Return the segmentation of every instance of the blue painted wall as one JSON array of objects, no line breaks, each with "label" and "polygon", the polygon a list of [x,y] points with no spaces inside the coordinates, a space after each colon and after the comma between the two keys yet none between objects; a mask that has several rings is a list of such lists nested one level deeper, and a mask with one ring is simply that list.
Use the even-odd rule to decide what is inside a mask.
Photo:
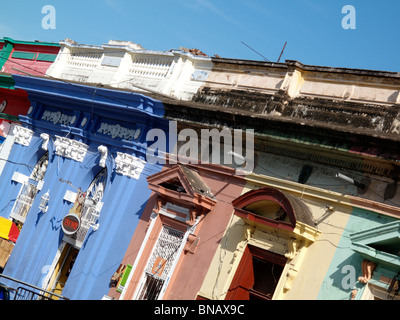
[{"label": "blue painted wall", "polygon": [[[122,260],[151,192],[147,185],[146,177],[161,170],[162,165],[147,163],[138,180],[115,172],[115,160],[118,150],[145,160],[146,148],[146,132],[153,128],[163,129],[168,137],[168,122],[163,118],[164,110],[160,102],[139,94],[91,87],[50,80],[19,76],[14,76],[16,86],[27,91],[33,107],[33,111],[21,119],[24,126],[34,131],[34,135],[28,147],[17,144],[13,146],[8,162],[0,178],[0,215],[8,218],[22,184],[11,181],[13,174],[17,171],[29,176],[32,168],[43,154],[41,133],[45,132],[51,136],[49,144],[49,164],[45,175],[43,188],[37,195],[23,227],[19,238],[3,273],[6,275],[40,287],[58,251],[64,235],[61,226],[62,219],[69,211],[73,204],[63,199],[67,190],[75,191],[71,186],[60,181],[60,178],[69,181],[75,186],[86,190],[94,178],[103,168],[99,166],[100,154],[97,149],[100,144],[108,147],[108,155],[106,163],[108,174],[106,188],[102,200],[104,204],[100,214],[98,231],[90,229],[82,246],[62,294],[69,299],[100,299],[108,293],[110,280]],[[54,139],[56,135],[80,141],[89,146],[88,153],[82,162],[55,155]],[[101,134],[98,130],[102,122],[141,130],[140,136],[129,140],[112,137],[106,134]],[[76,117],[74,124],[69,126],[42,120],[42,115],[47,110],[53,112],[58,111]],[[50,195],[49,208],[45,214],[39,211],[40,197],[49,190]],[[85,124],[81,125],[83,117],[87,119]],[[10,281],[9,285],[15,287]]]}]

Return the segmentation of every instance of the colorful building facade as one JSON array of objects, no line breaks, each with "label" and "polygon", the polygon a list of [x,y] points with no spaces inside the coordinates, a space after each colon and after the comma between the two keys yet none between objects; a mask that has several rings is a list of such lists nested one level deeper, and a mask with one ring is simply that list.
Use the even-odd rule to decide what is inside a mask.
[{"label": "colorful building facade", "polygon": [[[233,222],[223,236],[198,295],[198,299],[222,299],[327,300],[379,299],[397,299],[393,285],[398,277],[398,254],[394,248],[396,241],[394,236],[400,213],[398,208],[391,208],[354,197],[261,175],[247,175],[246,179],[247,183],[241,196],[233,201],[234,210],[232,216]],[[364,240],[369,245],[369,251],[357,244],[357,239],[366,233],[372,238]],[[298,216],[299,212],[307,213],[309,220]],[[389,230],[383,235],[377,236],[376,230]],[[297,225],[293,228],[288,228],[288,223],[292,223],[295,218]],[[299,206],[287,206],[294,203],[293,199],[303,204]],[[278,217],[283,213],[287,213],[286,222]],[[375,242],[380,242],[380,246],[374,246]]]},{"label": "colorful building facade", "polygon": [[[15,125],[20,125],[18,115],[25,115],[31,105],[26,92],[22,90],[14,88],[15,82],[11,75],[13,74],[43,76],[52,63],[54,62],[60,49],[59,44],[34,41],[20,41],[5,37],[0,40],[0,137],[0,144],[2,144],[0,154],[0,159],[7,159],[14,142],[13,133]],[[4,161],[0,161],[0,174],[5,163]]]},{"label": "colorful building facade", "polygon": [[239,178],[232,169],[213,165],[180,165],[168,168],[148,178],[148,186],[153,192],[123,260],[113,276],[113,285],[105,299],[142,300],[310,300],[397,299],[399,262],[398,243],[400,209],[370,201],[264,175],[252,174]]},{"label": "colorful building facade", "polygon": [[140,222],[119,269],[116,275],[115,283],[106,298],[130,300],[152,300],[156,299],[175,300],[194,300],[202,284],[205,275],[217,249],[220,238],[226,229],[231,219],[232,206],[231,201],[242,192],[245,182],[241,177],[235,176],[235,169],[214,165],[186,165],[181,164],[167,167],[160,172],[148,177],[148,186],[153,192]]},{"label": "colorful building facade", "polygon": [[[113,41],[103,46],[82,45],[67,40],[61,43],[62,51],[46,74],[60,81],[18,76],[16,88],[26,91],[32,106],[27,115],[19,118],[23,126],[15,130],[15,146],[0,181],[0,191],[6,195],[0,202],[1,215],[24,223],[22,231],[5,272],[10,275],[74,299],[221,300],[247,299],[264,300],[307,300],[398,299],[400,270],[399,245],[400,191],[397,186],[400,177],[399,156],[399,73],[310,66],[291,60],[279,63],[203,57],[181,50],[160,52],[145,50],[134,43]],[[175,162],[163,167],[151,164],[146,156],[145,133],[154,128],[169,132],[168,121],[176,121],[179,131],[176,147],[188,146],[185,133],[197,134],[203,129],[216,129],[217,145],[198,146],[192,160],[201,154],[231,154],[238,145],[222,143],[221,127],[229,134],[248,129],[253,131],[254,147],[253,154],[246,153],[247,142],[238,147],[242,158],[252,157],[253,171],[237,174],[238,164]],[[82,83],[96,83],[96,87],[86,86]],[[33,192],[37,197],[25,197]]]},{"label": "colorful building facade", "polygon": [[59,43],[52,43],[36,41],[22,41],[4,37],[0,42],[0,47],[1,51],[0,56],[0,70],[2,73],[13,74],[35,75],[44,76],[47,70],[57,57],[60,47]]},{"label": "colorful building facade", "polygon": [[15,75],[16,88],[24,90],[28,93],[31,106],[26,116],[19,117],[22,124],[15,133],[15,143],[1,177],[1,216],[17,222],[21,228],[20,236],[5,267],[3,274],[58,294],[70,299],[100,299],[108,290],[111,277],[123,257],[151,191],[146,188],[146,177],[159,171],[162,166],[146,162],[146,134],[153,126],[168,132],[168,122],[162,118],[164,110],[160,102],[138,94],[92,87],[40,78]]}]

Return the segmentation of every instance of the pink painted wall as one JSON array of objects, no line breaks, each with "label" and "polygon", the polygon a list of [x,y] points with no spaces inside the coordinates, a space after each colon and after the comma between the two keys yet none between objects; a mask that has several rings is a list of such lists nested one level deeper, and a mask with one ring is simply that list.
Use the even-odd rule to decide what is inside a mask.
[{"label": "pink painted wall", "polygon": [[[35,45],[21,44],[14,44],[14,48],[8,60],[4,65],[1,71],[5,73],[26,75],[27,73],[31,75],[38,76],[44,76],[47,70],[53,62],[47,61],[37,61],[36,59],[38,54],[40,53],[57,55],[60,48],[56,46]],[[19,51],[26,52],[35,53],[35,59],[31,60],[18,58],[12,58],[14,51]]]},{"label": "pink painted wall", "polygon": [[233,211],[233,207],[231,201],[240,196],[243,190],[245,183],[242,179],[229,175],[217,175],[199,171],[200,175],[206,184],[211,188],[213,195],[217,198],[217,202],[214,208],[208,213],[200,224],[196,227],[195,234],[201,239],[194,254],[190,253],[182,254],[163,299],[166,300],[182,300],[187,299],[192,300],[196,299],[196,295],[200,289],[218,246],[228,225]]},{"label": "pink painted wall", "polygon": [[[196,171],[199,173],[203,180],[210,188],[217,201],[214,207],[196,227],[195,234],[200,237],[200,241],[196,249],[195,253],[182,253],[180,257],[163,299],[166,300],[194,300],[202,284],[211,263],[214,255],[230,220],[233,210],[231,201],[240,196],[245,185],[245,181],[239,177],[234,177],[234,170],[210,165],[211,170],[202,170],[200,166],[195,167]],[[143,242],[148,227],[148,223],[152,210],[155,206],[156,194],[153,193],[147,204],[122,263],[133,265]],[[144,251],[147,255],[139,263],[134,274],[133,279],[140,278],[152,248],[157,238],[162,225],[159,217],[156,225],[150,237],[153,240],[149,242]],[[125,299],[130,299],[134,291],[136,282],[131,283],[126,294]],[[114,288],[110,288],[108,296],[118,299],[120,295]]]}]

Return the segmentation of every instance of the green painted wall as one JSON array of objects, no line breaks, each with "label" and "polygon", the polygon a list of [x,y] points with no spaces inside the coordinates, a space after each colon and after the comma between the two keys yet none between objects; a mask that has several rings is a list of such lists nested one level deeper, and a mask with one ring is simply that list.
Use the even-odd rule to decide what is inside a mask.
[{"label": "green painted wall", "polygon": [[366,210],[355,208],[352,213],[343,232],[330,266],[322,284],[317,299],[320,300],[349,300],[351,291],[355,288],[362,289],[364,286],[357,282],[358,277],[362,275],[361,264],[364,259],[361,254],[354,252],[351,248],[350,234],[357,232],[362,231],[394,221],[396,219],[385,216]]},{"label": "green painted wall", "polygon": [[10,42],[6,41],[1,41],[4,42],[4,45],[1,51],[0,52],[0,71],[8,59],[12,50],[13,50],[13,46]]}]

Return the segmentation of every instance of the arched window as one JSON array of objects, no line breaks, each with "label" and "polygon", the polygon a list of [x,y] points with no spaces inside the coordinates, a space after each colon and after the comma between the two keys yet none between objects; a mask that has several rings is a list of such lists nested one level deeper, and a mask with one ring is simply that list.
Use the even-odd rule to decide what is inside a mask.
[{"label": "arched window", "polygon": [[34,200],[43,183],[43,181],[48,165],[49,155],[47,151],[39,160],[35,166],[29,178],[22,185],[22,186],[11,213],[10,216],[17,224],[22,225],[25,221]]},{"label": "arched window", "polygon": [[307,205],[300,199],[292,195],[286,193],[274,188],[268,187],[264,187],[257,190],[252,190],[234,200],[232,203],[235,209],[235,214],[243,219],[252,221],[259,224],[262,224],[281,229],[292,230],[295,228],[297,221],[308,225],[312,227],[315,227],[311,212]]},{"label": "arched window", "polygon": [[250,191],[233,200],[234,214],[242,219],[244,223],[244,238],[246,242],[246,248],[241,248],[243,242],[238,243],[237,255],[242,254],[225,298],[228,300],[239,299],[267,300],[280,297],[291,288],[291,282],[297,274],[302,260],[298,258],[301,254],[305,253],[308,246],[314,242],[319,233],[314,222],[311,210],[302,199],[288,193],[272,187],[265,187]]}]

